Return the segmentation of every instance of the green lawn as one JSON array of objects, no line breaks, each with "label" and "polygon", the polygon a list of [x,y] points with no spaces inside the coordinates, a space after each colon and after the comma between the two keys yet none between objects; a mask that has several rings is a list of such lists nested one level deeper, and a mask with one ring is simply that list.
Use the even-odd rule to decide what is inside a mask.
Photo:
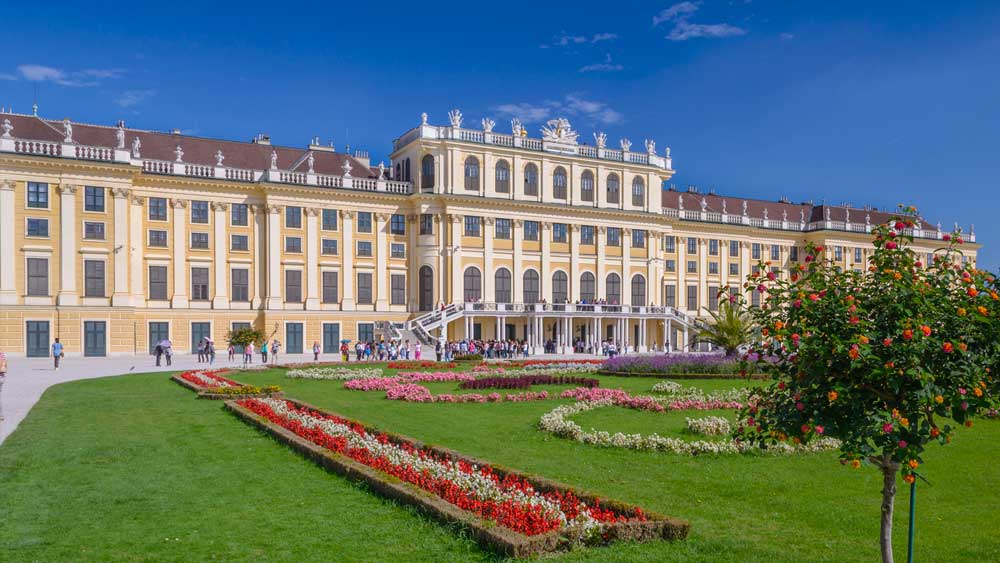
[{"label": "green lawn", "polygon": [[[219,402],[196,400],[193,394],[159,373],[81,381],[52,387],[0,451],[0,561],[247,561],[486,561],[495,559],[458,530],[442,525],[326,472],[223,411]],[[282,385],[288,395],[400,433],[689,520],[694,527],[687,541],[577,550],[557,558],[562,561],[768,561],[876,561],[880,482],[874,469],[851,470],[838,465],[835,453],[782,457],[692,457],[596,448],[556,438],[535,430],[537,419],[560,401],[501,404],[411,404],[386,400],[383,393],[344,391],[340,382],[286,379],[280,370],[238,376],[245,383]],[[960,431],[952,446],[930,449],[924,473],[934,486],[920,488],[917,561],[1000,561],[1000,448],[1000,421],[981,421],[974,429]],[[610,408],[581,414],[574,419],[586,428],[680,435],[684,416],[698,417],[716,413],[698,412],[665,415]],[[647,393],[656,379],[602,377],[602,386]],[[897,503],[897,559],[905,560],[906,495]],[[684,384],[710,389],[733,387],[734,381],[691,381]],[[434,384],[434,393],[456,391],[455,384]]]}]

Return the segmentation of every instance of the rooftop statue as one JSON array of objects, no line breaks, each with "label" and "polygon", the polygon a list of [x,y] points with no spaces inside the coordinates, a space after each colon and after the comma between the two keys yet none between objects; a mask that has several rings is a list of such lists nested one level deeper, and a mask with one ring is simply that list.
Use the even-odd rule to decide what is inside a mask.
[{"label": "rooftop statue", "polygon": [[579,133],[572,130],[570,123],[566,118],[556,118],[546,122],[546,126],[541,127],[541,131],[543,135],[543,140],[556,142],[576,144]]}]

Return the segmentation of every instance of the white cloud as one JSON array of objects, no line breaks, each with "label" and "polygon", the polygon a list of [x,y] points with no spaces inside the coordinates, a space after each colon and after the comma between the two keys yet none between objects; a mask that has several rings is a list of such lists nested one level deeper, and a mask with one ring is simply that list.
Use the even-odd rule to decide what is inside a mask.
[{"label": "white cloud", "polygon": [[746,35],[747,31],[742,28],[725,23],[711,24],[698,24],[690,23],[689,18],[700,9],[700,1],[693,2],[685,1],[671,6],[663,10],[653,17],[653,25],[657,26],[667,22],[673,23],[673,27],[666,37],[673,41],[683,41],[694,38],[719,38]]},{"label": "white cloud", "polygon": [[7,74],[0,75],[7,80],[16,80],[20,78],[34,82],[50,82],[64,86],[75,87],[88,87],[98,85],[101,80],[119,78],[125,72],[121,69],[86,69],[79,71],[68,72],[58,68],[34,64],[25,64],[17,67],[18,76]]},{"label": "white cloud", "polygon": [[606,32],[598,33],[591,36],[579,35],[569,35],[564,32],[553,38],[552,42],[548,44],[542,44],[539,48],[562,47],[585,44],[593,44],[604,41],[611,41],[618,38],[618,34]]},{"label": "white cloud", "polygon": [[577,118],[589,123],[608,125],[624,123],[624,117],[621,113],[602,102],[585,99],[581,94],[573,93],[567,95],[561,100],[547,100],[537,104],[525,103],[504,104],[492,108],[501,114],[511,117],[517,117],[526,123],[540,123],[550,118],[560,116],[567,116]]},{"label": "white cloud", "polygon": [[611,72],[623,70],[623,65],[613,62],[611,55],[607,53],[604,62],[586,65],[580,68],[578,72],[584,73],[585,72]]},{"label": "white cloud", "polygon": [[16,75],[4,73],[0,73],[0,80],[15,81],[19,79]]},{"label": "white cloud", "polygon": [[130,108],[139,104],[155,94],[155,90],[147,89],[149,90],[129,90],[122,92],[119,96],[114,99],[114,103],[123,108]]},{"label": "white cloud", "polygon": [[795,38],[795,34],[786,32],[780,34],[780,38],[783,40],[791,40]]}]

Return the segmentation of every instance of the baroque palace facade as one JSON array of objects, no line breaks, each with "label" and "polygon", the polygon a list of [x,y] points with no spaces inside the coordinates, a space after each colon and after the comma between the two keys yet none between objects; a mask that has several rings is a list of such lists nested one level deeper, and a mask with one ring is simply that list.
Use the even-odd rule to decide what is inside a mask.
[{"label": "baroque palace facade", "polygon": [[[634,152],[628,139],[611,149],[604,134],[594,134],[595,144],[582,143],[565,119],[550,120],[539,138],[530,137],[517,119],[510,134],[497,133],[489,118],[473,130],[455,109],[444,127],[422,122],[394,141],[390,165],[371,166],[367,154],[338,152],[316,140],[303,149],[275,146],[263,135],[244,143],[111,126],[95,126],[11,113],[0,113],[0,347],[10,355],[45,356],[52,338],[59,337],[70,355],[148,354],[153,343],[168,337],[182,353],[204,336],[223,342],[229,329],[255,325],[295,354],[319,341],[325,353],[336,353],[341,340],[403,337],[421,340],[500,337],[526,339],[535,350],[551,340],[562,352],[578,341],[591,346],[608,337],[635,350],[689,349],[697,319],[718,306],[718,288],[739,285],[746,274],[763,262],[781,276],[805,257],[801,249],[810,241],[824,245],[827,257],[849,268],[863,268],[870,248],[869,229],[890,216],[873,209],[743,199],[689,190],[661,190],[674,173],[669,147],[659,155],[652,140]],[[941,226],[917,225],[917,250],[930,253],[940,246]],[[970,244],[965,260],[975,260],[976,244]]]}]

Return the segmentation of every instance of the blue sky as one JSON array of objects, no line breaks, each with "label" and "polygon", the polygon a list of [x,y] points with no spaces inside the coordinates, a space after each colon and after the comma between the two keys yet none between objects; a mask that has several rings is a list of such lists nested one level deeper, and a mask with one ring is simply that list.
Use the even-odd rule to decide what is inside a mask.
[{"label": "blue sky", "polygon": [[370,150],[374,162],[387,157],[393,138],[417,123],[422,110],[436,123],[445,123],[447,109],[458,106],[473,125],[488,115],[506,132],[513,113],[525,120],[534,135],[544,118],[567,116],[589,141],[594,130],[605,130],[613,144],[626,135],[638,147],[647,137],[672,148],[678,186],[693,184],[736,196],[822,200],[891,207],[900,202],[916,204],[931,221],[975,223],[978,240],[986,245],[979,264],[994,270],[1000,265],[996,162],[1000,162],[1000,2],[789,2],[705,0],[701,2],[653,2],[351,3],[157,3],[148,7],[139,2],[11,3],[3,8],[4,49],[0,52],[0,105],[28,112],[36,87],[42,116],[108,124],[124,118],[131,126],[247,140],[260,131],[270,134],[275,143],[304,146],[312,136]]}]

